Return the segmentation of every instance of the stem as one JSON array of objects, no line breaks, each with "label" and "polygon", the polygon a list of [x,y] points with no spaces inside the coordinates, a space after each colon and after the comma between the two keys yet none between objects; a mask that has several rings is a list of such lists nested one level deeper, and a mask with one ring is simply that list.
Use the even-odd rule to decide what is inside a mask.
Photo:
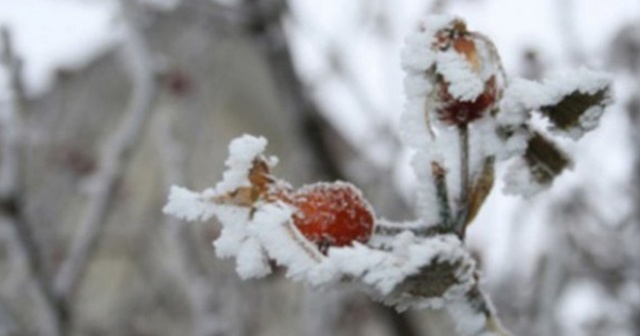
[{"label": "stem", "polygon": [[460,195],[457,214],[454,223],[454,231],[462,240],[464,237],[466,224],[469,211],[469,187],[470,183],[469,178],[469,137],[468,126],[466,123],[458,126],[460,142],[460,179],[461,183],[460,188]]},{"label": "stem", "polygon": [[39,311],[42,320],[38,322],[40,328],[46,331],[48,335],[54,336],[66,334],[63,324],[68,310],[54,297],[44,266],[43,256],[25,212],[24,192],[25,186],[25,154],[24,131],[25,94],[23,84],[21,80],[22,68],[22,61],[15,53],[11,36],[6,28],[0,26],[0,67],[4,68],[8,75],[7,82],[9,97],[0,108],[6,108],[4,120],[0,120],[0,152],[2,152],[2,161],[0,161],[0,221],[8,223],[10,235],[15,241],[17,247],[16,251],[24,259],[36,294],[42,305]]},{"label": "stem", "polygon": [[128,22],[127,44],[130,60],[133,64],[132,79],[132,95],[122,120],[108,140],[100,158],[100,168],[95,174],[93,187],[90,191],[88,202],[66,257],[54,279],[54,290],[61,300],[70,301],[83,278],[96,250],[113,201],[115,197],[116,188],[123,175],[132,152],[141,137],[147,118],[153,110],[156,94],[155,72],[151,54],[140,27],[129,12],[133,7],[128,5],[123,1],[124,14]]},{"label": "stem", "polygon": [[444,230],[444,232],[449,232],[453,230],[451,216],[451,212],[448,197],[448,189],[446,183],[446,173],[445,169],[436,162],[431,162],[431,169],[432,175],[434,179],[434,183],[436,188],[436,196],[438,201],[440,217],[440,225]]}]

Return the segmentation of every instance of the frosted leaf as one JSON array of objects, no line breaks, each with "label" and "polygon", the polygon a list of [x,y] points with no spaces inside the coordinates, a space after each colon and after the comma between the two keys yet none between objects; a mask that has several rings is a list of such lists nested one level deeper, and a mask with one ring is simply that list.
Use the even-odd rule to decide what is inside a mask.
[{"label": "frosted leaf", "polygon": [[205,221],[213,217],[215,213],[216,207],[211,201],[206,199],[202,194],[193,192],[181,187],[175,186],[171,186],[168,202],[163,209],[164,214],[172,215],[178,218],[189,221],[194,221],[198,220]]},{"label": "frosted leaf", "polygon": [[543,114],[551,123],[550,131],[578,140],[584,133],[596,128],[605,107],[612,103],[611,94],[611,78],[606,74],[585,69],[577,71],[556,74],[546,79],[541,83],[519,79],[514,80],[506,90],[501,105],[501,112],[498,116],[499,122],[504,125],[514,125],[523,124],[529,119],[531,111],[537,111]]},{"label": "frosted leaf", "polygon": [[[234,190],[240,187],[250,186],[248,174],[253,165],[254,159],[263,153],[268,143],[264,137],[257,137],[245,134],[241,137],[233,139],[229,146],[229,156],[225,163],[228,168],[223,175],[223,179],[216,186],[215,191],[220,194]],[[277,163],[276,159],[271,159],[268,163],[272,166]]]},{"label": "frosted leaf", "polygon": [[221,259],[230,258],[237,256],[242,246],[242,242],[247,238],[247,232],[245,227],[241,225],[230,226],[232,225],[225,225],[221,230],[220,236],[213,243],[215,250],[216,256]]},{"label": "frosted leaf", "polygon": [[240,250],[237,255],[236,264],[236,270],[238,274],[242,279],[257,278],[263,277],[267,275],[271,272],[271,268],[269,265],[268,260],[258,240],[253,237],[249,237],[243,242]]},{"label": "frosted leaf", "polygon": [[262,207],[255,213],[250,230],[252,235],[258,239],[270,258],[274,260],[279,264],[287,268],[287,277],[297,280],[308,278],[312,268],[318,263],[322,256],[317,250],[315,246],[310,243],[293,227],[291,218],[295,210],[291,207],[282,203],[276,203],[274,204],[267,204]]},{"label": "frosted leaf", "polygon": [[[434,307],[441,305],[444,301],[452,300],[468,290],[473,282],[472,273],[475,265],[458,238],[452,235],[442,235],[424,238],[416,237],[412,232],[405,232],[393,237],[388,250],[378,250],[362,244],[356,244],[352,247],[330,248],[327,258],[323,260],[319,267],[324,270],[324,274],[333,274],[339,278],[357,279],[372,290],[374,294],[387,303],[392,304],[399,308],[405,308],[411,305],[428,306]],[[436,264],[451,265],[448,275],[444,282],[429,283],[429,278],[435,281],[443,279],[436,277],[430,276],[431,267]],[[438,287],[441,291],[431,292],[426,289]],[[407,292],[413,292],[415,297],[406,297]],[[408,281],[412,276],[422,281]]]}]

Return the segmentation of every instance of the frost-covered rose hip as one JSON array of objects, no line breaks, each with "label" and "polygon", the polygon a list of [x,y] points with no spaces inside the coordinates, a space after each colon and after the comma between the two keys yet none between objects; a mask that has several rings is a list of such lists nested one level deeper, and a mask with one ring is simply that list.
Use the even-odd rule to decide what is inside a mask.
[{"label": "frost-covered rose hip", "polygon": [[373,231],[374,223],[374,215],[369,204],[362,196],[360,191],[351,184],[342,182],[320,183],[304,187],[300,189],[291,195],[290,201],[298,210],[293,219],[296,227],[308,240],[318,245],[321,252],[325,253],[330,246],[347,246],[357,241],[363,243],[369,239]]}]

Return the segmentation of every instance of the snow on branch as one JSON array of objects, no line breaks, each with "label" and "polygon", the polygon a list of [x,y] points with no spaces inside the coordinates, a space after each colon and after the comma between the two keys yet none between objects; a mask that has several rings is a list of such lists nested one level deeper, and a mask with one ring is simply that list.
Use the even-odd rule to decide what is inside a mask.
[{"label": "snow on branch", "polygon": [[607,75],[589,70],[554,76],[540,83],[521,80],[508,80],[495,47],[487,37],[468,30],[462,19],[446,16],[428,16],[407,39],[401,62],[407,76],[404,82],[407,101],[402,119],[403,141],[416,152],[412,164],[418,179],[418,219],[412,222],[396,223],[377,218],[373,209],[356,186],[345,182],[318,183],[295,189],[284,180],[271,175],[278,159],[264,155],[267,144],[266,138],[245,135],[232,141],[222,181],[212,188],[197,193],[174,185],[163,212],[190,221],[217,218],[222,225],[221,235],[213,242],[218,258],[235,258],[237,271],[242,279],[265,277],[276,264],[285,268],[290,279],[321,287],[347,283],[358,285],[374,298],[401,310],[411,308],[445,309],[453,319],[460,335],[509,335],[502,328],[489,299],[482,290],[476,265],[464,243],[466,229],[476,216],[493,187],[495,166],[509,159],[511,167],[506,177],[508,191],[530,196],[549,187],[555,178],[572,165],[571,159],[554,141],[530,122],[535,112],[549,120],[549,132],[577,139],[596,126],[606,106],[611,103],[610,81]]}]

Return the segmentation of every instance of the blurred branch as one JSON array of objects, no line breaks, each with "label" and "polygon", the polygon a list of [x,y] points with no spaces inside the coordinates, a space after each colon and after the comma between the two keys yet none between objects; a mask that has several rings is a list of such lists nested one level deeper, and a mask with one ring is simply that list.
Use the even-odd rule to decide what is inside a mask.
[{"label": "blurred branch", "polygon": [[4,115],[0,120],[2,153],[2,160],[0,164],[0,217],[7,222],[13,236],[16,240],[15,251],[25,260],[34,284],[35,294],[43,302],[43,307],[39,312],[42,317],[40,328],[50,335],[58,336],[62,334],[60,322],[66,314],[64,308],[58,303],[53,294],[47,277],[44,271],[41,252],[24,212],[23,187],[23,178],[22,174],[24,159],[23,139],[24,135],[24,89],[21,79],[22,62],[15,53],[8,29],[2,28],[0,32],[0,42],[2,46],[0,53],[0,65],[7,73],[7,100],[3,103]]},{"label": "blurred branch", "polygon": [[127,30],[126,45],[132,65],[132,96],[123,118],[114,133],[107,141],[100,158],[99,169],[94,175],[86,209],[72,242],[67,258],[63,262],[54,280],[54,287],[57,295],[66,301],[70,300],[83,277],[87,267],[96,249],[102,229],[107,219],[110,207],[114,198],[115,191],[134,147],[140,138],[146,121],[153,108],[156,91],[156,79],[153,58],[144,38],[141,28],[137,26],[133,5],[125,1],[121,1],[126,21]]},{"label": "blurred branch", "polygon": [[295,129],[299,132],[299,137],[304,140],[313,161],[312,167],[316,167],[317,173],[329,179],[338,179],[344,176],[341,165],[332,154],[326,137],[329,131],[333,136],[337,136],[336,132],[330,132],[331,126],[322,116],[318,108],[309,96],[294,67],[288,41],[281,24],[281,19],[285,12],[287,3],[280,0],[261,1],[257,0],[245,0],[245,8],[249,14],[249,20],[245,25],[245,29],[263,51],[274,79],[289,115],[299,127]]},{"label": "blurred branch", "polygon": [[[191,237],[185,223],[169,216],[163,216],[165,233],[177,256],[174,265],[178,270],[176,273],[185,284],[195,327],[194,336],[209,336],[226,334],[226,327],[229,323],[224,321],[215,310],[221,306],[214,301],[213,286],[202,266],[198,263],[196,247],[197,243]],[[173,136],[171,115],[171,111],[163,111],[158,114],[155,130],[157,148],[162,165],[165,193],[167,193],[172,185],[176,184],[185,185],[185,178],[183,170],[184,151]]]},{"label": "blurred branch", "polygon": [[8,308],[0,298],[0,336],[5,336],[18,335],[17,328],[15,324]]}]

